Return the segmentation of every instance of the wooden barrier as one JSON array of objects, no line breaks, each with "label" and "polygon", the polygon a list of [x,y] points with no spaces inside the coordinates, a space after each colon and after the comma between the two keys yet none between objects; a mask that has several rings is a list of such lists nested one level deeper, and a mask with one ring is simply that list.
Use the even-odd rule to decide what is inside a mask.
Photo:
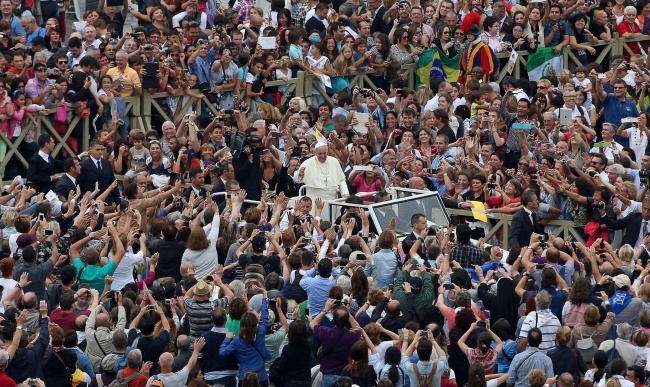
[{"label": "wooden barrier", "polygon": [[[35,114],[36,126],[28,120],[20,135],[13,144],[4,134],[0,133],[0,141],[4,141],[7,146],[7,152],[3,160],[0,160],[0,171],[4,170],[8,162],[12,157],[16,157],[23,166],[28,167],[28,161],[19,153],[19,148],[29,130],[34,128],[36,136],[42,133],[47,133],[53,136],[57,144],[53,153],[53,157],[63,150],[70,155],[75,153],[66,142],[80,123],[82,128],[82,136],[78,139],[79,145],[77,152],[87,151],[90,140],[90,120],[76,115],[67,126],[65,134],[61,135],[55,130],[49,118]],[[141,96],[126,98],[126,111],[131,121],[130,128],[152,129],[152,117],[154,113],[158,114],[165,120],[173,120],[159,101],[170,96],[167,92],[151,94],[145,90]],[[328,103],[334,105],[332,100],[323,89],[315,76],[299,70],[298,76],[287,81],[279,80],[266,83],[267,86],[280,86],[289,85],[282,95],[282,104],[286,103],[291,97],[302,97],[307,103],[311,104],[314,90],[318,91]],[[628,43],[650,41],[650,36],[645,35],[628,39],[621,38],[615,33],[613,39],[609,42],[600,41],[592,46],[597,47],[603,47],[595,62],[601,63],[609,56],[616,55],[631,54]],[[182,107],[180,114],[185,115],[191,108],[199,114],[205,113],[205,107],[213,115],[220,114],[215,106],[209,103],[201,103],[205,100],[195,100]],[[362,88],[376,88],[366,72],[358,72],[350,75],[350,87],[358,86]],[[410,64],[401,66],[402,75],[410,88],[415,87],[417,64]],[[520,78],[526,66],[528,55],[528,51],[518,51],[519,55],[511,74],[516,78]],[[569,48],[565,48],[563,55],[564,69],[582,64]],[[500,70],[497,80],[500,82],[508,73],[506,68]],[[506,53],[497,55],[500,59],[509,57]],[[247,102],[250,107],[250,98],[244,97]],[[642,48],[642,55],[648,56]]]}]

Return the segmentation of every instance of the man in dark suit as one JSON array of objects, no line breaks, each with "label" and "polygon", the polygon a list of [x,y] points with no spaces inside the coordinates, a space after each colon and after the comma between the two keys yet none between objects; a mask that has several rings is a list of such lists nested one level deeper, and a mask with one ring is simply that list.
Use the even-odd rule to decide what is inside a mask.
[{"label": "man in dark suit", "polygon": [[[89,158],[81,163],[81,172],[79,176],[78,183],[81,189],[81,193],[90,192],[94,191],[96,183],[99,183],[99,187],[100,191],[106,191],[115,179],[114,173],[110,162],[102,157],[106,148],[100,140],[93,140],[90,145]],[[118,188],[116,186],[106,200],[107,204],[119,203],[120,196]]]},{"label": "man in dark suit", "polygon": [[539,199],[533,190],[527,190],[522,195],[521,202],[524,207],[516,213],[513,217],[508,236],[508,241],[511,248],[515,246],[523,247],[529,245],[531,236],[534,232],[540,234],[544,232],[543,226],[539,224],[535,211],[537,211],[539,207]]},{"label": "man in dark suit", "polygon": [[199,168],[191,168],[188,173],[190,179],[191,185],[190,187],[186,188],[182,195],[182,197],[189,201],[190,196],[193,191],[195,193],[195,197],[199,196],[205,200],[207,196],[207,190],[203,187],[204,183],[204,172]]},{"label": "man in dark suit", "polygon": [[76,191],[77,184],[76,186],[77,179],[81,172],[81,165],[79,161],[76,157],[69,157],[64,161],[63,165],[63,169],[65,174],[60,177],[55,186],[54,191],[58,196],[62,197],[67,199],[70,191]]},{"label": "man in dark suit", "polygon": [[[226,192],[226,188],[225,185],[227,181],[235,179],[235,174],[233,164],[230,162],[225,161],[218,163],[215,167],[218,176],[219,176],[216,182],[213,186],[211,193],[213,194],[217,193]],[[219,205],[225,202],[225,195],[217,195],[212,199]]]},{"label": "man in dark suit", "polygon": [[38,137],[37,143],[39,147],[39,151],[30,159],[27,174],[27,180],[31,182],[37,193],[46,193],[54,189],[56,183],[59,178],[55,173],[62,170],[63,164],[61,161],[53,159],[50,155],[54,148],[55,144],[51,136],[47,134],[43,134]]},{"label": "man in dark suit", "polygon": [[[601,217],[600,222],[606,225],[611,230],[619,230],[624,229],[626,230],[622,240],[622,244],[628,244],[636,249],[643,244],[644,236],[650,233],[650,198],[645,198],[642,203],[642,213],[633,212],[620,219],[615,219],[605,216],[603,209],[600,215]],[[644,267],[648,259],[648,254],[642,254],[642,263]]]},{"label": "man in dark suit", "polygon": [[371,33],[380,32],[389,35],[391,30],[391,26],[385,23],[383,19],[384,15],[387,11],[382,2],[382,0],[368,0],[368,6],[374,15],[372,20],[371,27]]}]

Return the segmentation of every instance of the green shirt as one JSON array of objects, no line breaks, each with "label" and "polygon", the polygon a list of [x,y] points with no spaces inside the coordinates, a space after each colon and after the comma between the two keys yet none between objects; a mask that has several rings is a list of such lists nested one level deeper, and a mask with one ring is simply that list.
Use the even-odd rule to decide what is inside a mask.
[{"label": "green shirt", "polygon": [[236,336],[238,336],[240,332],[240,324],[241,320],[237,319],[238,320],[232,319],[229,315],[227,318],[226,326],[225,326],[228,330],[228,331],[232,333]]},{"label": "green shirt", "polygon": [[88,284],[91,288],[96,290],[101,294],[104,288],[104,283],[106,275],[112,275],[116,269],[116,264],[112,260],[104,266],[92,265],[85,265],[78,256],[73,262],[74,267],[77,269],[78,283],[81,284]]}]

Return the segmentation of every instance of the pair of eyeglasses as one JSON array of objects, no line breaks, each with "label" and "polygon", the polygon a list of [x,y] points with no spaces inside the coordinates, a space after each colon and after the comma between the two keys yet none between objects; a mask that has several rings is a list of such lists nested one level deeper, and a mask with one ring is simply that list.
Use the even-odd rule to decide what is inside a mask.
[{"label": "pair of eyeglasses", "polygon": [[69,62],[67,61],[58,61],[57,64],[61,65],[65,64],[66,66]]}]

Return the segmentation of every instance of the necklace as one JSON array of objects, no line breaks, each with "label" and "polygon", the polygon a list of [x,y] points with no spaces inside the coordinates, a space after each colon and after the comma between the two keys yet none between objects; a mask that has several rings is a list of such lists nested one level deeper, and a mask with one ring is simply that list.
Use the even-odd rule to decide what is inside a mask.
[{"label": "necklace", "polygon": [[321,164],[317,159],[316,161],[316,165],[317,165],[319,170],[320,170],[322,176],[323,176],[325,184],[325,186],[328,186],[328,172],[322,170]]}]

